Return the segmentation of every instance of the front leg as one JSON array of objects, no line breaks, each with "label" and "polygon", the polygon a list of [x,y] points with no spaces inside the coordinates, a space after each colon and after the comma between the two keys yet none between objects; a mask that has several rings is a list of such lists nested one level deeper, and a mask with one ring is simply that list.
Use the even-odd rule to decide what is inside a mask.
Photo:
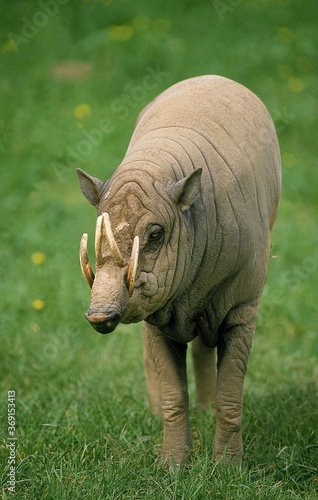
[{"label": "front leg", "polygon": [[[186,368],[186,357],[187,345],[176,342],[164,336],[159,329],[144,322],[144,346],[147,356],[151,358],[151,362],[148,366],[153,364],[157,372],[160,386],[161,404],[161,410],[163,418],[163,443],[161,455],[164,461],[171,465],[180,465],[188,456],[192,445],[189,422],[188,403],[188,394]],[[152,380],[156,380],[155,379],[152,372]]]},{"label": "front leg", "polygon": [[239,462],[243,455],[242,430],[242,418],[243,386],[246,369],[255,329],[255,309],[247,306],[247,311],[241,313],[235,312],[232,316],[232,320],[246,319],[247,316],[252,316],[251,322],[244,324],[243,320],[240,324],[235,325],[228,323],[226,328],[221,337],[218,346],[218,370],[216,392],[216,428],[214,448],[214,457],[218,460],[224,457],[226,461]]},{"label": "front leg", "polygon": [[147,389],[151,410],[154,414],[162,416],[161,399],[161,392],[160,381],[157,369],[153,359],[148,340],[148,332],[149,326],[144,321],[143,326],[143,357]]}]

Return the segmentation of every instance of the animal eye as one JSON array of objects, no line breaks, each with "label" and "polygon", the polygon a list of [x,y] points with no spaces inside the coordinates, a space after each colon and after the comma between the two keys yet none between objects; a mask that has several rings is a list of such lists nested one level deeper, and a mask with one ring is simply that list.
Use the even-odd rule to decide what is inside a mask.
[{"label": "animal eye", "polygon": [[153,229],[149,236],[148,241],[152,243],[153,242],[157,242],[161,240],[164,234],[164,232],[163,228],[159,227],[155,227],[157,228]]}]

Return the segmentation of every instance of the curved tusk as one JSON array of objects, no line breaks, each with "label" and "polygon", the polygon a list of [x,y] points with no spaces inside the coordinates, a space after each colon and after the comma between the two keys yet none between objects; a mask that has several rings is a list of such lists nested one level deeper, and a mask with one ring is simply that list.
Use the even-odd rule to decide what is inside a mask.
[{"label": "curved tusk", "polygon": [[119,267],[124,267],[125,265],[125,261],[121,254],[119,249],[116,243],[112,230],[110,221],[109,214],[105,212],[105,213],[102,214],[104,225],[106,235],[106,239],[110,247],[111,251],[112,254],[115,259],[116,263]]},{"label": "curved tusk", "polygon": [[95,277],[93,272],[89,261],[87,248],[88,238],[88,234],[84,233],[82,236],[80,244],[80,263],[82,272],[85,279],[90,287],[91,289],[93,284],[94,280]]},{"label": "curved tusk", "polygon": [[95,235],[95,247],[96,265],[97,265],[101,262],[102,258],[102,222],[103,218],[101,214],[100,216],[97,217]]},{"label": "curved tusk", "polygon": [[127,283],[128,290],[130,298],[132,296],[135,284],[136,274],[138,265],[139,249],[139,238],[137,235],[134,239],[131,256],[130,261],[128,266]]}]

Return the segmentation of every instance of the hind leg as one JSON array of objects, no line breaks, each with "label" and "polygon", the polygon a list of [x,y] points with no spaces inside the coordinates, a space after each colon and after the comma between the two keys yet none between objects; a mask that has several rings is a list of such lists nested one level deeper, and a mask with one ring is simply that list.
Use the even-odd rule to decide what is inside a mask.
[{"label": "hind leg", "polygon": [[192,342],[192,356],[195,376],[196,384],[196,401],[197,407],[202,409],[211,408],[215,402],[216,378],[216,354],[215,349],[208,347],[204,344],[198,335]]}]

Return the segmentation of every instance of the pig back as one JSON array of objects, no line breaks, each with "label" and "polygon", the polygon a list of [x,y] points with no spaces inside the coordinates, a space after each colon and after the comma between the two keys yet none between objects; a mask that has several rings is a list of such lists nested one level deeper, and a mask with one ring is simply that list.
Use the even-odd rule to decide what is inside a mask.
[{"label": "pig back", "polygon": [[[280,153],[275,129],[271,118],[266,108],[259,98],[245,87],[224,77],[209,75],[189,79],[174,85],[157,97],[140,115],[127,154],[142,148],[162,151],[174,154],[181,171],[186,175],[191,168],[203,167],[203,188],[212,184],[226,184],[227,191],[231,194],[231,183],[235,191],[239,190],[246,193],[245,202],[248,194],[255,192],[258,204],[258,209],[263,219],[270,217],[270,226],[275,216],[280,194],[281,180]],[[190,154],[192,162],[184,161],[181,149]]]}]

